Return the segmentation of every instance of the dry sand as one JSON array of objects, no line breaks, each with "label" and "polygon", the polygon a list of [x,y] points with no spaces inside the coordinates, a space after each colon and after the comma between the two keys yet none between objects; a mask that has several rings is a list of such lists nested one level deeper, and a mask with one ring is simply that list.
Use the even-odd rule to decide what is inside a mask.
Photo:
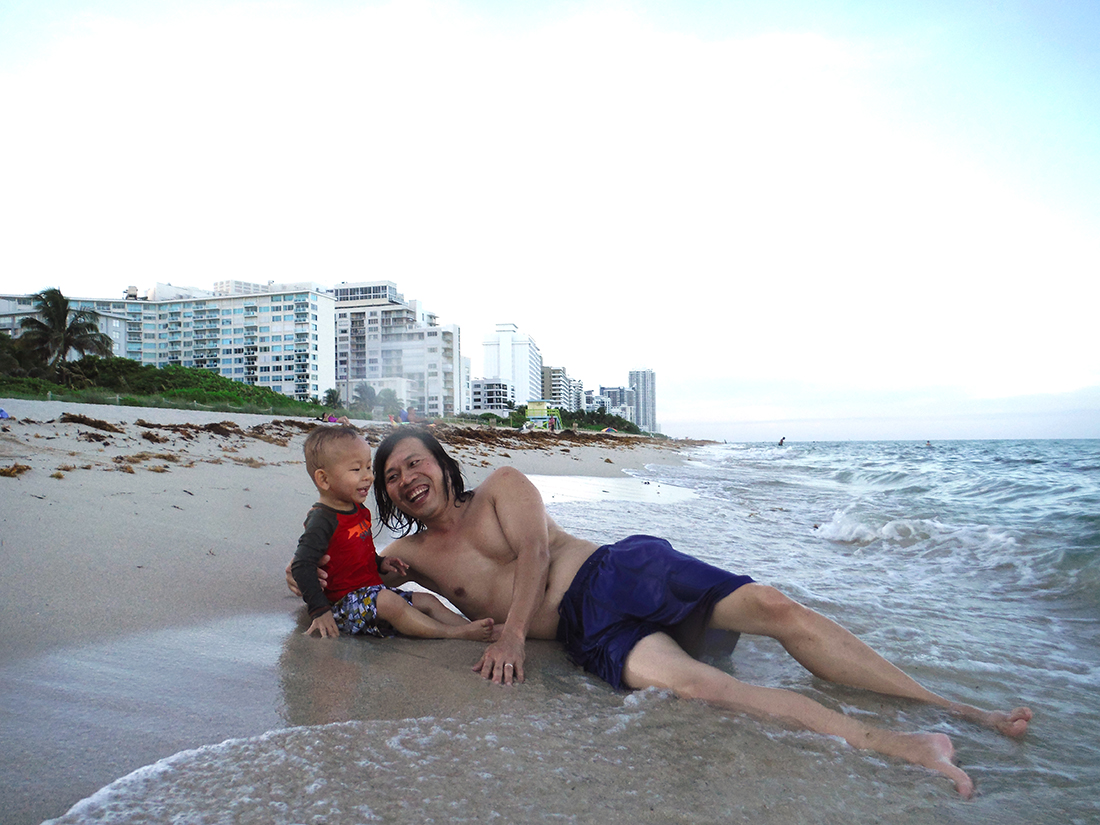
[{"label": "dry sand", "polygon": [[[544,672],[524,698],[452,674],[467,672],[480,648],[470,643],[390,642],[338,648],[300,637],[302,606],[284,587],[282,570],[293,551],[304,516],[315,496],[301,460],[301,442],[315,421],[278,417],[0,399],[11,419],[0,421],[0,554],[6,569],[0,583],[0,733],[0,790],[6,823],[31,823],[63,814],[72,804],[122,775],[178,751],[286,726],[358,719],[398,719],[442,715],[480,703],[530,701],[545,689],[548,697],[570,667],[552,643],[531,644],[529,670]],[[507,430],[440,428],[439,435],[464,467],[471,487],[505,462],[536,476],[585,476],[606,479],[607,496],[651,494],[630,487],[623,470],[678,462],[681,444],[610,435],[520,434]],[[353,677],[365,662],[340,660],[348,655],[386,658],[371,671],[370,691],[333,692],[317,672]],[[377,443],[389,427],[367,427],[368,438]]]}]

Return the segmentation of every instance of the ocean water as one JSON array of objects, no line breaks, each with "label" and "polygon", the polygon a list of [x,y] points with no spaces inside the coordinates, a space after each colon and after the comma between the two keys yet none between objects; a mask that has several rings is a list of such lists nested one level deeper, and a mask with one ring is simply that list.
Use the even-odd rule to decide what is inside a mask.
[{"label": "ocean water", "polygon": [[[1015,742],[931,708],[826,684],[807,674],[772,641],[745,636],[734,650],[712,650],[709,661],[746,681],[794,690],[869,721],[905,730],[939,730],[952,736],[962,763],[979,785],[975,801],[960,802],[943,778],[851,749],[833,740],[726,714],[658,692],[618,693],[571,667],[552,645],[534,646],[529,683],[468,707],[448,705],[441,714],[394,719],[373,717],[368,700],[336,724],[312,724],[310,712],[284,709],[285,728],[186,751],[125,776],[79,804],[56,822],[586,822],[713,822],[1100,823],[1100,444],[1096,441],[974,441],[712,445],[694,450],[684,466],[650,466],[630,482],[546,483],[542,490],[553,517],[569,531],[600,543],[641,531],[667,537],[680,549],[775,586],[843,624],[931,689],[971,704],[1004,709],[1027,703],[1036,713],[1028,737]],[[344,656],[384,657],[397,648],[348,642]],[[308,643],[296,631],[286,637],[284,660]]]}]

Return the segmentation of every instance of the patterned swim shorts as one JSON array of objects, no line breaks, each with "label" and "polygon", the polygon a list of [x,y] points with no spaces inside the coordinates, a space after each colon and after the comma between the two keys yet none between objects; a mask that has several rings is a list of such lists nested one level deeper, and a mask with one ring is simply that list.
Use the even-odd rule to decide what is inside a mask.
[{"label": "patterned swim shorts", "polygon": [[350,592],[332,606],[333,616],[340,631],[351,635],[366,634],[381,638],[396,636],[397,632],[390,623],[377,616],[377,596],[380,591],[389,590],[401,596],[411,605],[412,601],[412,593],[380,585],[363,588]]}]

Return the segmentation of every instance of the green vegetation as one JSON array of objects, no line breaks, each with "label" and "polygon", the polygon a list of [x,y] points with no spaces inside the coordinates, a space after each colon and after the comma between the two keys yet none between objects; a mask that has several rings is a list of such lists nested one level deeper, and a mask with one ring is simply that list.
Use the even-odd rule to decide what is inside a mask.
[{"label": "green vegetation", "polygon": [[[125,358],[87,356],[68,364],[64,383],[36,377],[0,374],[0,395],[39,399],[51,398],[81,403],[97,403],[176,408],[204,408],[245,412],[316,416],[320,412],[317,402],[302,402],[268,389],[236,382],[208,370],[171,366],[160,369]],[[343,409],[337,414],[348,414]]]},{"label": "green vegetation", "polygon": [[[577,412],[559,411],[563,427],[567,429],[588,430],[600,430],[612,428],[620,432],[632,434],[641,434],[639,427],[635,424],[615,415],[610,415],[601,409],[594,412]],[[526,405],[521,405],[510,412],[506,418],[492,413],[484,413],[467,418],[485,423],[499,424],[519,428],[526,422],[527,409]]]},{"label": "green vegetation", "polygon": [[600,430],[607,428],[612,428],[620,432],[635,434],[641,434],[641,430],[637,425],[618,416],[609,414],[602,408],[592,412],[576,412],[560,411],[562,422],[566,428]]}]

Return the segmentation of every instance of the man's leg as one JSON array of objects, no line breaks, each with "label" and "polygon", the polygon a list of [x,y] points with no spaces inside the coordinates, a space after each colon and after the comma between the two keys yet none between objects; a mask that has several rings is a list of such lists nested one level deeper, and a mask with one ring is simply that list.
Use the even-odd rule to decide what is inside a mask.
[{"label": "man's leg", "polygon": [[664,633],[656,633],[642,639],[627,657],[623,675],[624,683],[632,688],[657,687],[671,690],[682,698],[697,699],[758,717],[772,718],[822,734],[842,737],[852,746],[894,756],[943,774],[952,780],[961,796],[970,797],[973,791],[973,783],[967,774],[952,763],[954,749],[946,735],[926,733],[899,733],[873,727],[833,711],[798,693],[746,684],[715,668],[695,660]]},{"label": "man's leg", "polygon": [[926,689],[835,622],[785,596],[773,588],[758,584],[749,584],[741,587],[717,603],[711,617],[710,626],[776,638],[796,660],[817,677],[844,685],[924,702],[942,707],[961,717],[983,724],[1010,736],[1022,736],[1032,715],[1028,708],[1017,708],[1011,712],[989,711],[949,700]]}]

